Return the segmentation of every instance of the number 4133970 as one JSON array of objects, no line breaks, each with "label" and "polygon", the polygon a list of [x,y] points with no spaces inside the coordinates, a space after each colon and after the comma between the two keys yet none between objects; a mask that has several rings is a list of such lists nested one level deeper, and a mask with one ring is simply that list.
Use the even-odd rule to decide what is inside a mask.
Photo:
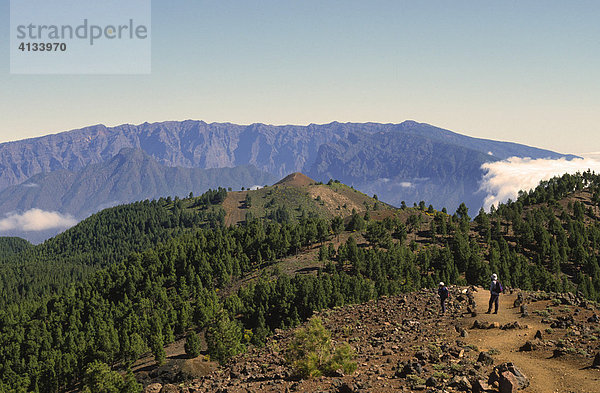
[{"label": "number 4133970", "polygon": [[18,48],[20,51],[35,52],[55,52],[60,51],[64,52],[67,48],[66,43],[29,43],[21,42]]}]

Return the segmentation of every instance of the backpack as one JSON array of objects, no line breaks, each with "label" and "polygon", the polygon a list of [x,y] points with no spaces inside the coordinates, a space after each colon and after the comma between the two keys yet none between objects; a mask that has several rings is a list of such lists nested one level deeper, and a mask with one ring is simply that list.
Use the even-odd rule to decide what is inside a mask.
[{"label": "backpack", "polygon": [[494,291],[500,294],[502,291],[503,293],[503,287],[499,281],[496,281],[496,288],[495,286],[496,291]]},{"label": "backpack", "polygon": [[448,287],[444,287],[440,289],[439,288],[438,293],[442,299],[447,299],[449,296],[449,292],[447,288]]}]

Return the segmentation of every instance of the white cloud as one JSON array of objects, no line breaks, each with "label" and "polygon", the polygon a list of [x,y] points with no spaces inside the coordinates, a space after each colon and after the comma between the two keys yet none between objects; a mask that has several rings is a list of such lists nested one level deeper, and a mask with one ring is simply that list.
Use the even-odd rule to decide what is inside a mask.
[{"label": "white cloud", "polygon": [[39,231],[51,229],[65,229],[77,224],[77,220],[70,215],[64,215],[58,212],[52,211],[46,211],[35,208],[27,211],[21,214],[15,213],[10,213],[4,218],[0,220],[0,231],[11,231],[15,230],[26,231]]},{"label": "white cloud", "polygon": [[487,211],[491,205],[496,205],[509,199],[515,200],[520,190],[528,191],[535,188],[541,180],[545,180],[568,173],[584,172],[590,169],[596,172],[600,172],[600,161],[591,158],[567,160],[563,159],[536,159],[512,157],[507,160],[483,164],[482,169],[487,171],[483,177],[481,187],[487,194],[484,203],[484,207]]},{"label": "white cloud", "polygon": [[22,187],[31,188],[39,187],[39,185],[35,183],[27,183],[22,185],[24,186]]},{"label": "white cloud", "polygon": [[400,186],[404,188],[410,188],[414,187],[414,184],[410,182],[403,182],[399,183]]}]

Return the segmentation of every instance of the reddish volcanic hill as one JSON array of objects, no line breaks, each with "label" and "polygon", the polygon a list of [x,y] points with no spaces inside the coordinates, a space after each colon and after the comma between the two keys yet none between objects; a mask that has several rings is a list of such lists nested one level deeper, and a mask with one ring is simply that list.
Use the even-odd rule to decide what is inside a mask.
[{"label": "reddish volcanic hill", "polygon": [[303,174],[299,172],[295,172],[287,176],[275,184],[283,185],[294,186],[306,186],[317,183],[316,181]]}]

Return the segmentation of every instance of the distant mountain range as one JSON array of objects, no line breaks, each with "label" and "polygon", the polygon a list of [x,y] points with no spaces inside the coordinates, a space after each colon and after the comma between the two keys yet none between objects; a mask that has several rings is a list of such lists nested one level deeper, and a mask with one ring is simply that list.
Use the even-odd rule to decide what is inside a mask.
[{"label": "distant mountain range", "polygon": [[[56,211],[69,214],[79,219],[84,218],[104,208],[145,199],[157,199],[163,196],[187,196],[191,192],[197,195],[210,188],[225,187],[235,188],[261,186],[275,182],[277,178],[250,165],[231,168],[217,168],[209,169],[169,167],[157,163],[155,159],[139,149],[123,148],[118,154],[104,162],[89,165],[76,171],[64,169],[35,175],[19,185],[12,186],[0,191],[0,212],[20,212],[35,208],[47,211]],[[57,230],[51,230],[42,234],[42,238],[56,234]],[[19,233],[35,241],[42,240],[35,236]]]},{"label": "distant mountain range", "polygon": [[231,186],[236,189],[242,186],[264,185],[293,172],[303,172],[317,181],[340,180],[393,205],[424,200],[439,208],[445,206],[452,210],[464,200],[471,209],[479,209],[485,195],[478,191],[482,163],[505,159],[512,156],[538,158],[576,157],[514,143],[472,138],[426,124],[408,121],[398,124],[360,123],[337,123],[304,126],[240,125],[187,120],[183,121],[109,127],[99,125],[42,137],[0,144],[0,210],[0,215],[32,208],[49,209],[71,214],[80,219],[108,205],[161,196],[201,192],[210,187]]}]

